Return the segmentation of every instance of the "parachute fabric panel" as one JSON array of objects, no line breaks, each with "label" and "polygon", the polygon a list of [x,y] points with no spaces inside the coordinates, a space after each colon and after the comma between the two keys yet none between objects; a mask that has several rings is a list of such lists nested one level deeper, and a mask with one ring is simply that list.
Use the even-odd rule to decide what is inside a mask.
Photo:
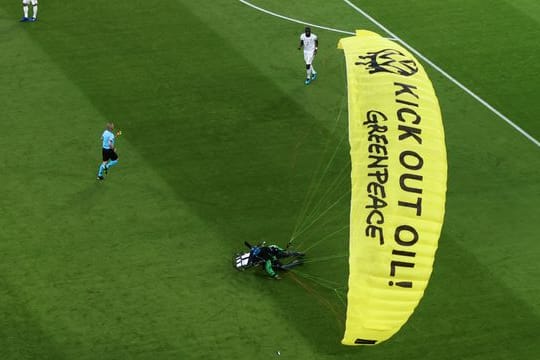
[{"label": "parachute fabric panel", "polygon": [[352,186],[350,224],[349,287],[346,327],[342,343],[346,345],[374,345],[388,339],[406,323],[421,299],[429,280],[443,222],[446,193],[447,165],[444,132],[439,104],[432,85],[424,69],[411,53],[395,42],[368,31],[358,30],[356,36],[341,39],[338,46],[343,50],[346,58],[349,108],[349,136],[352,166]]}]

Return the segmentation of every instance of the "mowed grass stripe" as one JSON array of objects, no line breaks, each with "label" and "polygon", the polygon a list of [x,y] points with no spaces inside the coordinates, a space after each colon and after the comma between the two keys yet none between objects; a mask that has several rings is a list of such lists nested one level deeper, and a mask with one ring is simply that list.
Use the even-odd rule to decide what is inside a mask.
[{"label": "mowed grass stripe", "polygon": [[[538,162],[528,143],[522,140],[516,135],[507,132],[508,128],[494,116],[441,77],[434,74],[434,79],[445,113],[446,127],[449,131],[448,142],[450,150],[451,180],[449,199],[447,241],[466,241],[466,251],[472,251],[479,255],[480,267],[492,266],[492,270],[485,271],[485,277],[491,277],[490,271],[502,280],[509,290],[505,294],[511,304],[517,296],[532,305],[537,303],[536,299],[530,297],[531,291],[530,285],[536,269],[528,257],[523,258],[530,248],[537,249],[533,243],[535,236],[534,218],[538,212],[535,202],[524,201],[523,197],[532,196],[537,199],[537,174],[534,170]],[[515,255],[510,257],[513,261],[505,264],[504,268],[493,265],[505,257],[508,262],[507,251],[511,251]],[[288,13],[286,6],[274,10]],[[504,220],[497,222],[495,230],[492,223],[499,218]],[[509,242],[515,238],[525,239],[525,241]],[[486,182],[489,183],[489,194],[486,194]],[[506,324],[502,319],[500,325],[502,330]],[[493,243],[499,245],[499,251],[493,247]],[[527,280],[515,282],[523,276]],[[521,210],[525,203],[527,211]],[[455,236],[454,231],[464,235]],[[483,223],[477,222],[479,215]],[[520,159],[517,167],[515,159]],[[520,224],[517,229],[512,224]],[[488,246],[493,250],[486,252]],[[493,207],[494,202],[501,204]],[[493,182],[496,177],[499,181]]]},{"label": "mowed grass stripe", "polygon": [[[97,184],[94,177],[99,157],[99,135],[104,119],[79,90],[22,31],[13,38],[2,64],[13,71],[1,89],[11,100],[3,110],[10,121],[3,122],[2,141],[3,150],[21,149],[23,156],[3,161],[4,185],[3,208],[8,209],[2,218],[2,314],[2,358],[93,358],[96,352],[114,358],[172,351],[176,356],[182,353],[181,348],[170,344],[161,332],[160,320],[170,324],[170,313],[181,317],[184,311],[182,275],[187,265],[181,261],[182,252],[170,251],[182,246],[189,254],[194,232],[186,229],[186,224],[198,223],[171,194],[170,189],[127,143],[128,135],[119,141],[123,162],[111,174],[106,183]],[[199,230],[199,235],[212,238],[211,232]],[[147,311],[140,312],[140,304],[146,304]],[[136,179],[152,179],[151,183],[140,182]],[[24,51],[24,57],[17,56],[18,51]],[[25,102],[32,99],[31,108]]]},{"label": "mowed grass stripe", "polygon": [[514,0],[516,1],[507,0],[506,2],[520,10],[525,15],[530,17],[536,21],[536,22],[540,23],[540,3],[534,0]]},{"label": "mowed grass stripe", "polygon": [[[117,54],[111,52],[107,50],[104,55],[105,59],[95,56],[98,52],[91,42],[86,42],[86,46],[82,46],[78,41],[73,43],[65,42],[70,39],[69,34],[57,34],[47,41],[46,37],[59,30],[48,29],[45,20],[43,23],[42,33],[34,32],[38,36],[44,36],[38,40],[39,42],[57,62],[64,66],[63,69],[67,75],[69,75],[71,80],[77,80],[76,82],[81,88],[89,90],[91,100],[93,104],[99,104],[100,101],[112,107],[108,101],[113,97],[117,97],[114,105],[122,108],[112,112],[101,110],[112,118],[125,119],[127,118],[131,120],[124,128],[126,132],[125,137],[129,134],[130,142],[133,138],[140,140],[141,146],[144,150],[144,146],[153,147],[154,142],[160,148],[154,149],[149,149],[148,159],[153,160],[151,165],[153,169],[158,169],[163,168],[165,174],[171,171],[180,172],[173,175],[180,178],[181,182],[174,185],[177,189],[181,189],[185,193],[185,197],[189,199],[191,204],[202,208],[209,214],[208,217],[214,219],[216,212],[215,207],[220,206],[218,210],[223,211],[223,207],[228,207],[232,205],[232,210],[240,211],[240,217],[232,213],[227,220],[233,220],[222,224],[213,224],[213,226],[222,227],[233,228],[233,234],[245,236],[245,234],[239,234],[235,227],[239,227],[239,224],[248,224],[250,228],[248,235],[252,235],[257,236],[261,233],[269,234],[268,228],[261,227],[262,221],[250,221],[249,217],[246,217],[246,208],[249,210],[256,210],[254,215],[258,217],[257,212],[264,210],[265,217],[268,211],[264,208],[269,207],[266,192],[270,190],[271,194],[277,192],[271,188],[277,186],[271,184],[279,180],[273,176],[270,177],[270,189],[267,184],[263,188],[262,194],[257,180],[251,178],[260,176],[256,173],[253,173],[254,170],[259,171],[262,169],[268,168],[268,164],[280,163],[267,157],[271,154],[265,156],[265,149],[261,149],[254,157],[245,158],[226,164],[227,168],[233,167],[232,174],[241,178],[235,178],[235,181],[240,181],[239,186],[243,186],[244,179],[248,178],[248,183],[254,181],[254,188],[250,194],[245,194],[242,207],[238,207],[228,200],[228,193],[223,194],[216,198],[212,192],[227,190],[228,192],[236,186],[226,185],[221,181],[216,183],[214,187],[206,187],[207,183],[211,185],[211,181],[215,181],[220,175],[213,166],[207,166],[198,164],[202,161],[212,159],[206,159],[207,154],[198,153],[197,147],[192,145],[197,145],[197,141],[204,140],[204,133],[200,133],[201,129],[197,126],[207,126],[207,122],[202,124],[195,121],[185,121],[185,126],[188,126],[187,131],[191,125],[195,127],[193,141],[186,143],[181,141],[185,139],[172,136],[179,134],[170,127],[175,125],[170,122],[169,113],[175,116],[179,113],[178,108],[171,109],[163,104],[154,104],[153,102],[158,96],[155,99],[148,95],[146,85],[154,82],[146,79],[143,74],[141,77],[139,71],[146,68],[139,63],[140,57],[132,60],[136,62],[130,66],[128,61],[122,61],[124,56],[129,56],[125,49],[119,49]],[[212,237],[206,236],[201,236],[204,238],[199,241],[194,241],[181,250],[181,254],[189,259],[182,259],[182,266],[187,266],[191,263],[191,268],[189,271],[172,266],[171,272],[180,274],[180,279],[171,279],[171,282],[175,282],[177,286],[183,289],[193,289],[197,288],[199,290],[189,290],[187,293],[194,297],[197,301],[189,300],[189,296],[186,296],[176,302],[172,299],[168,303],[175,311],[172,312],[173,315],[171,324],[160,328],[169,329],[158,335],[152,333],[153,326],[149,327],[141,327],[141,323],[150,316],[152,318],[163,312],[159,312],[157,315],[151,312],[147,316],[144,309],[149,307],[148,302],[152,301],[146,295],[140,299],[140,308],[132,308],[130,304],[126,304],[123,299],[122,294],[115,294],[112,287],[107,286],[98,278],[91,277],[86,278],[89,283],[99,287],[98,296],[105,296],[102,300],[108,305],[108,309],[103,305],[99,305],[99,309],[104,312],[102,317],[86,308],[87,304],[83,303],[78,306],[73,306],[73,311],[79,311],[81,316],[90,312],[90,316],[95,317],[94,321],[90,321],[87,328],[88,333],[84,334],[88,339],[84,343],[78,345],[83,345],[89,342],[94,345],[95,350],[103,353],[110,352],[110,357],[117,357],[123,354],[128,354],[133,355],[139,352],[144,352],[147,346],[155,351],[164,351],[168,349],[167,342],[160,347],[160,343],[155,344],[155,340],[160,339],[164,336],[166,339],[169,333],[178,343],[182,344],[184,349],[190,349],[190,344],[201,344],[193,346],[193,350],[198,350],[204,346],[206,347],[204,351],[212,356],[215,347],[223,348],[223,342],[228,342],[229,336],[227,330],[231,327],[238,330],[238,327],[241,326],[240,330],[245,336],[241,340],[241,345],[245,342],[251,344],[261,344],[265,341],[264,336],[266,329],[258,329],[257,325],[262,319],[269,324],[269,328],[278,328],[282,320],[281,316],[277,319],[273,320],[275,315],[269,318],[267,314],[275,314],[274,308],[275,304],[273,298],[266,302],[260,301],[261,296],[268,296],[268,292],[263,292],[262,295],[253,294],[251,290],[251,285],[256,284],[254,289],[259,290],[268,286],[266,283],[260,284],[261,278],[252,279],[246,284],[242,284],[240,289],[237,288],[226,279],[218,273],[222,271],[228,272],[230,268],[229,259],[229,254],[225,258],[222,254],[226,253],[228,254],[239,245],[241,245],[241,240],[237,239],[241,236],[232,236],[225,242],[221,243],[212,239]],[[107,184],[112,184],[114,179],[118,179],[120,186],[125,186],[124,193],[128,193],[128,199],[132,200],[131,204],[134,208],[129,211],[124,207],[131,207],[126,204],[122,204],[122,209],[116,208],[114,222],[116,225],[110,225],[114,232],[113,236],[127,242],[131,246],[121,246],[115,250],[113,257],[105,256],[103,262],[92,264],[96,267],[95,271],[105,277],[114,277],[116,272],[122,276],[127,272],[126,276],[133,272],[136,274],[139,272],[126,266],[126,261],[133,260],[130,256],[134,256],[139,252],[143,255],[149,256],[148,249],[144,246],[140,244],[144,238],[153,243],[159,243],[160,237],[158,228],[164,225],[169,227],[165,228],[169,231],[172,223],[174,227],[172,233],[174,237],[177,234],[185,234],[185,230],[178,230],[174,218],[169,221],[160,221],[156,218],[151,229],[145,230],[139,237],[134,239],[124,234],[117,227],[120,221],[119,217],[125,216],[124,222],[126,227],[132,221],[138,220],[130,212],[139,211],[143,213],[147,212],[152,213],[152,210],[144,208],[144,203],[133,191],[134,179],[129,175],[131,171],[136,171],[135,167],[127,166],[123,168],[119,166],[111,177]],[[251,136],[246,136],[239,134],[242,137],[233,137],[230,141],[234,143],[239,142],[240,139],[247,139],[249,142],[249,147],[254,146],[254,141],[267,135],[266,127],[270,126],[272,127],[276,124],[280,126],[281,119],[275,120],[274,116],[269,116],[267,124],[262,129],[256,127],[252,130]],[[141,333],[145,333],[148,337],[145,343],[142,343],[138,346],[129,349],[119,344],[123,344],[128,343],[137,336],[137,329],[141,329]],[[189,106],[185,113],[198,119],[200,118],[199,112],[202,107],[204,107],[205,101],[201,101],[197,98],[197,102]],[[228,353],[232,356],[244,350],[240,350],[239,344],[234,344],[229,347],[225,346],[225,350],[221,350],[220,354]],[[203,74],[202,78],[206,83],[200,85],[203,90],[207,90],[209,86],[217,75],[213,74]],[[77,347],[71,342],[75,339],[75,335],[67,335],[66,343],[64,343],[67,352],[76,351]],[[133,106],[137,104],[138,96],[140,96],[144,94],[146,101],[139,106],[135,106],[131,111],[126,111],[126,103],[124,100],[129,99],[129,106]],[[108,315],[111,315],[110,310],[118,311],[123,308],[123,311],[121,312],[124,325],[117,319],[113,317],[109,318]],[[231,119],[223,115],[227,115],[227,111],[216,111],[216,120],[224,119],[230,122],[236,118]],[[144,175],[138,172],[137,183],[144,182],[144,179],[150,179],[154,184],[154,176]],[[129,86],[122,86],[119,84],[127,81],[133,81],[135,85],[144,81],[144,88]],[[103,343],[99,346],[93,342],[98,342],[103,336],[107,336],[113,340],[116,346],[108,342]],[[116,205],[123,203],[122,195],[115,192],[111,191],[106,193],[106,197],[111,196],[118,197],[118,202]],[[88,32],[89,37],[100,43],[102,51],[105,51],[102,39],[95,39],[96,32]],[[95,328],[95,321],[105,321],[105,325],[108,329],[107,331]],[[151,75],[154,75],[162,70],[153,67],[154,62],[144,62],[144,65],[148,64],[148,69],[156,70]],[[218,79],[222,81],[232,81],[235,77],[226,73]],[[128,89],[130,93],[120,94],[116,90],[112,91],[109,87],[113,85],[122,90]],[[238,125],[232,128],[233,132],[227,131],[223,134],[226,136],[235,136],[238,131]],[[139,112],[142,110],[144,114],[138,116],[135,120],[140,121],[136,125],[132,125],[134,112]],[[112,58],[113,61],[120,61],[120,63],[111,63],[111,69],[104,65],[99,61],[107,61]],[[202,171],[207,170],[213,172],[209,174],[206,173],[201,177],[190,174],[196,171]],[[93,253],[96,257],[102,251],[107,252],[106,248],[96,246]],[[220,155],[220,161],[223,161],[223,155],[228,155],[221,153],[221,147],[213,150],[215,156]],[[77,51],[77,56],[74,57],[64,58],[72,48]],[[202,225],[199,231],[188,231],[188,234],[206,234]],[[240,149],[234,150],[233,146],[234,153],[229,155],[233,161],[237,151],[240,155],[245,149]],[[211,273],[207,273],[199,267],[208,264],[211,268]],[[261,316],[252,319],[253,308],[261,312]],[[117,257],[127,251],[127,249],[131,249],[130,253],[126,254],[126,259],[123,261]],[[80,241],[86,245],[91,249],[94,248],[92,240],[88,238],[88,242]],[[294,347],[300,351],[309,351],[308,348],[302,349],[306,346],[300,344]],[[272,209],[281,209],[286,208],[278,203],[276,204],[271,204]],[[256,197],[251,196],[253,192],[260,193],[263,197],[259,202]],[[206,92],[198,91],[198,95],[210,100],[212,97],[207,97]],[[198,248],[206,254],[211,254],[206,256],[200,256],[194,248]],[[187,152],[187,156],[182,156],[175,147],[175,145],[179,146],[181,151]],[[171,101],[171,96],[165,97],[158,93],[160,99],[167,101]],[[89,53],[88,58],[80,52],[85,49],[87,45]],[[186,182],[190,183],[191,188],[188,191],[183,188]],[[196,88],[196,83],[194,79],[186,83]],[[144,287],[139,289],[136,287],[132,290],[135,294],[140,291],[144,291]],[[238,306],[241,306],[243,310],[239,315],[230,315],[238,312]],[[199,78],[200,71],[195,74],[187,74],[194,77],[192,79]],[[289,302],[289,296],[283,295],[282,301]],[[199,354],[195,351],[190,355],[194,358],[198,358]],[[295,146],[291,139],[286,138],[286,141],[289,142],[289,146]],[[86,200],[91,199],[94,194],[90,194],[86,193]],[[96,233],[99,228],[98,219],[93,219],[96,223]],[[154,284],[155,279],[146,277],[146,280]],[[298,118],[300,119],[305,116],[298,110]],[[213,305],[214,301],[224,302],[218,306]],[[147,221],[142,221],[141,227],[148,226]],[[107,243],[107,237],[100,237],[101,241]],[[166,160],[159,156],[159,153],[169,157]],[[66,63],[72,64],[70,68],[66,72]],[[274,89],[270,89],[264,95],[272,94]],[[219,296],[210,296],[215,291],[219,292]],[[160,114],[165,114],[166,119],[159,119]],[[43,232],[44,228],[37,228],[35,232]],[[94,64],[95,68],[100,70],[93,71],[90,63]],[[100,79],[104,80],[107,84],[99,84]],[[268,225],[274,226],[275,222],[268,221]],[[186,160],[184,164],[177,163],[178,159],[183,161]],[[143,315],[139,317],[135,313],[141,311]],[[315,313],[318,311],[308,311],[306,315]],[[70,236],[78,237],[77,233],[71,233]],[[166,84],[157,84],[157,87],[166,86]],[[218,91],[213,93],[223,97],[225,94],[219,95]],[[125,155],[124,164],[129,161]],[[85,263],[79,264],[80,265],[90,266],[90,264]],[[90,304],[93,304],[95,300],[89,299]],[[283,344],[283,348],[287,349],[288,344]],[[252,120],[254,115],[250,115],[248,120]],[[136,280],[128,278],[128,283]],[[284,334],[279,336],[284,338],[289,335]],[[80,73],[78,72],[84,67],[85,71]],[[191,148],[182,150],[181,146]],[[102,75],[96,80],[96,74]],[[205,112],[206,117],[212,111]],[[103,205],[100,209],[105,209],[107,205]],[[172,104],[175,106],[182,105],[181,101],[179,104]],[[224,293],[228,294],[229,298],[223,296]],[[221,222],[219,218],[220,211],[216,219]],[[152,186],[145,183],[141,186]],[[157,266],[148,264],[154,269]],[[227,307],[227,304],[233,304],[230,308]],[[58,62],[58,57],[62,58],[62,61]],[[255,74],[254,78],[259,79],[258,75]],[[164,91],[164,93],[170,95],[169,91]],[[103,331],[103,335],[99,334],[99,330]],[[224,355],[214,355],[219,358]],[[113,42],[115,47],[117,45],[114,39]],[[211,141],[215,141],[216,137],[213,137]],[[139,207],[135,204],[140,201]],[[272,238],[275,236],[263,235]],[[141,261],[144,265],[144,256]],[[243,67],[235,72],[242,70],[243,73]],[[291,166],[288,162],[284,165]],[[210,341],[211,338],[213,343],[209,345]],[[204,29],[199,26],[196,29]],[[134,78],[130,78],[130,75],[134,75]],[[186,139],[192,137],[186,135]],[[61,239],[66,242],[69,239]],[[239,296],[243,300],[237,300]],[[257,351],[254,347],[251,351]],[[215,131],[214,127],[209,130]],[[192,191],[195,187],[197,192]],[[74,299],[66,300],[67,301],[74,301]],[[251,304],[252,300],[256,305]],[[321,327],[322,330],[328,327]],[[229,50],[226,46],[224,50]],[[170,58],[165,58],[165,60],[170,60]],[[212,104],[217,104],[213,100]],[[119,246],[117,242],[114,246]],[[190,277],[190,281],[185,279]],[[242,289],[247,286],[247,290]],[[317,308],[317,304],[312,305]],[[214,326],[209,326],[210,322]],[[62,46],[58,47],[59,42]],[[174,74],[182,73],[179,71]],[[112,81],[114,78],[117,83]],[[77,77],[83,77],[81,80]],[[225,176],[226,179],[231,176]],[[173,183],[175,179],[169,182]],[[183,295],[185,290],[181,291]],[[248,305],[239,305],[244,303]],[[149,310],[154,308],[150,306]],[[259,106],[260,102],[255,105]],[[156,128],[153,130],[149,127]],[[144,270],[143,266],[140,271]],[[145,282],[143,277],[142,283]],[[153,294],[154,297],[159,295]],[[189,18],[186,14],[185,18]],[[167,47],[166,51],[170,51]],[[124,94],[127,98],[123,98]],[[218,249],[214,249],[217,245]],[[294,292],[294,288],[290,289]],[[215,313],[212,309],[216,309]],[[167,320],[171,321],[171,317]],[[130,326],[124,324],[132,324]],[[61,47],[66,45],[66,48]],[[154,134],[152,131],[157,131]],[[157,150],[157,153],[152,152]],[[279,236],[274,237],[279,239]],[[176,253],[173,252],[170,256]],[[302,342],[302,337],[299,341]],[[275,94],[279,96],[280,93]],[[137,99],[133,101],[134,97]],[[163,165],[170,165],[168,167]],[[177,165],[184,165],[182,166],[175,166]],[[223,286],[227,287],[225,290]],[[213,312],[215,315],[211,316]],[[204,117],[201,121],[205,120]],[[83,73],[83,75],[77,75]],[[248,176],[246,177],[246,171]],[[131,311],[135,311],[133,314]],[[219,136],[219,131],[217,135]],[[217,144],[221,146],[222,144]],[[213,300],[208,300],[210,298]]]},{"label": "mowed grass stripe", "polygon": [[[511,202],[505,210],[512,213],[524,202],[503,185],[509,178],[517,185],[522,174],[529,175],[526,186],[534,189],[534,168],[515,167],[514,156],[525,156],[524,164],[535,160],[519,146],[506,153],[513,141],[498,138],[490,143],[491,130],[469,122],[468,118],[484,119],[490,116],[435,76],[446,117],[452,173],[447,224],[432,282],[418,312],[392,342],[372,349],[346,349],[337,344],[342,330],[331,312],[291,281],[269,282],[262,277],[233,273],[228,258],[244,239],[261,238],[277,241],[289,234],[324,143],[337,136],[330,134],[343,92],[342,69],[329,38],[322,68],[329,77],[307,90],[302,84],[302,56],[296,51],[275,54],[290,43],[282,32],[288,33],[296,46],[298,28],[274,28],[275,20],[256,17],[258,24],[250,24],[253,14],[231,5],[229,1],[195,4],[186,0],[168,10],[179,16],[163,21],[157,2],[96,2],[81,11],[77,28],[70,27],[67,14],[76,10],[75,4],[50,5],[50,19],[34,36],[66,76],[77,85],[102,114],[124,120],[132,154],[124,153],[122,167],[115,168],[105,193],[85,191],[68,203],[54,207],[37,197],[43,212],[71,213],[84,219],[65,227],[29,220],[21,225],[11,220],[6,227],[14,234],[48,234],[50,250],[41,256],[52,261],[32,264],[34,243],[24,243],[9,250],[27,254],[11,284],[34,284],[38,294],[51,283],[49,277],[28,277],[38,268],[76,283],[58,284],[57,308],[46,305],[32,308],[33,313],[51,312],[49,318],[73,315],[71,332],[48,320],[43,331],[61,339],[59,349],[69,357],[136,358],[275,358],[275,350],[296,358],[334,359],[339,358],[399,359],[404,355],[424,356],[428,350],[435,358],[458,358],[509,357],[514,349],[485,334],[506,335],[506,325],[515,330],[507,338],[521,358],[527,358],[537,350],[530,338],[538,321],[528,305],[516,300],[516,291],[501,283],[501,273],[518,276],[513,261],[502,267],[485,267],[485,262],[501,259],[495,249],[506,240],[509,229],[502,220],[495,224],[503,233],[490,236],[493,251],[481,258],[468,254],[490,244],[480,230],[492,225],[500,209],[485,211],[495,199],[497,190]],[[112,239],[100,233],[101,210],[109,208],[97,200],[116,198]],[[303,271],[329,279],[343,277],[345,264],[304,267]],[[346,214],[336,213],[312,232],[313,241],[348,221]],[[320,248],[316,256],[328,256],[347,247],[345,236]],[[476,179],[492,175],[501,181],[490,185],[486,202],[478,203],[484,184]],[[271,29],[261,35],[262,46],[249,41],[259,27]],[[72,263],[69,259],[74,238],[82,251]],[[48,125],[47,119],[39,118],[25,124],[28,128]],[[94,152],[94,126],[92,122],[88,151]],[[475,214],[486,213],[480,225],[474,225]],[[529,226],[516,230],[519,237],[534,228]],[[114,21],[130,13],[130,23]],[[12,119],[22,118],[17,105]],[[55,358],[54,344],[46,350]],[[25,206],[13,205],[14,211],[23,211]],[[448,346],[448,338],[455,339],[455,346]],[[534,217],[533,207],[524,210]],[[25,293],[17,301],[31,298]],[[460,215],[458,209],[470,210]]]},{"label": "mowed grass stripe", "polygon": [[343,0],[358,12],[375,24],[382,30],[390,36],[398,41],[408,49],[415,55],[449,80],[488,109],[530,141],[536,146],[540,147],[540,141],[535,138],[514,122],[468,88],[426,57],[421,53],[389,30],[382,24],[369,15],[365,11],[358,7],[348,0]]},{"label": "mowed grass stripe", "polygon": [[[538,314],[538,296],[529,296],[537,287],[530,288],[530,284],[540,273],[529,255],[531,251],[538,254],[539,248],[535,241],[537,230],[533,220],[540,215],[538,204],[540,194],[537,186],[540,176],[536,170],[540,161],[535,150],[518,137],[507,132],[505,124],[492,122],[497,119],[481,109],[467,106],[472,101],[464,96],[455,96],[447,90],[448,86],[434,78],[444,115],[450,166],[449,204],[447,208],[446,227],[453,222],[465,228],[467,247],[486,265],[505,264],[501,267],[493,265],[494,270],[505,284],[522,299],[530,303]],[[431,44],[431,24],[418,23],[403,30],[407,34],[422,34],[424,40]],[[452,22],[463,22],[463,16],[453,18],[449,16],[448,32],[458,31],[459,25]],[[471,77],[476,82],[491,81],[494,76],[484,76],[484,68]],[[524,98],[516,94],[515,97],[505,97],[505,103],[500,106],[514,106],[515,101],[521,102]],[[514,61],[513,56],[499,62],[500,68],[509,68]],[[510,46],[530,48],[525,37]],[[523,15],[511,10],[509,14],[517,24]],[[512,70],[514,79],[529,73],[523,67],[524,71]],[[439,40],[433,39],[434,56],[438,55]],[[524,91],[533,91],[531,81],[528,86],[514,86]],[[458,12],[464,8],[455,4],[448,11]],[[520,110],[528,111],[536,105],[523,104]],[[398,24],[403,24],[401,17],[388,15]],[[491,52],[493,47],[478,47],[477,51]],[[472,57],[464,56],[460,63],[467,65]],[[524,123],[529,124],[534,117],[519,118]],[[434,16],[442,16],[443,10],[433,10]],[[531,26],[530,21],[523,21],[524,26]],[[506,4],[496,4],[504,10]],[[474,239],[490,239],[487,241],[474,241]],[[508,257],[509,250],[514,256]],[[470,51],[461,54],[471,55]],[[381,9],[376,9],[380,12],[387,13]],[[501,16],[497,11],[494,16]],[[450,51],[449,56],[456,55]],[[491,90],[497,92],[499,87]],[[443,32],[446,37],[450,33]],[[510,80],[503,76],[504,81]]]},{"label": "mowed grass stripe", "polygon": [[392,0],[383,7],[367,2],[360,6],[412,45],[427,44],[417,49],[512,120],[535,138],[540,139],[540,125],[533,119],[540,110],[540,104],[531,100],[531,96],[538,93],[536,84],[540,81],[540,65],[533,56],[540,30],[540,24],[503,0],[497,0],[491,3],[487,11],[485,2],[478,0],[471,1],[466,4],[458,0],[441,3],[423,1],[412,3],[402,3]]},{"label": "mowed grass stripe", "polygon": [[[538,158],[528,142],[508,129],[507,125],[481,106],[472,98],[450,83],[445,78],[429,69],[440,100],[444,116],[450,167],[450,181],[448,199],[447,226],[467,229],[467,248],[479,255],[479,259],[486,265],[499,262],[508,250],[512,252],[510,263],[497,272],[509,287],[515,287],[516,295],[532,304],[538,304],[537,300],[530,298],[531,289],[525,282],[531,283],[538,271],[527,255],[538,248],[534,242],[536,228],[533,221],[539,214],[538,202],[524,200],[528,197],[538,200]],[[323,71],[331,70],[332,80],[323,79],[326,86],[333,86],[333,80],[342,76],[335,68],[322,67]],[[331,53],[332,49],[328,49],[328,63],[341,59],[342,54],[337,50]],[[271,7],[276,11],[290,13],[286,4],[280,7]],[[312,93],[304,92],[295,92],[298,94],[309,101]],[[283,23],[282,27],[277,27],[275,31],[288,31],[288,25]],[[280,62],[281,57],[273,57],[268,60],[271,64]],[[322,41],[327,41],[333,35],[322,33]],[[269,18],[269,23],[276,25],[281,22],[277,19]],[[246,33],[251,34],[256,27],[249,27]],[[284,89],[289,85],[284,81],[281,85]],[[330,14],[327,19],[334,24]],[[486,238],[490,241],[474,241]],[[516,278],[528,280],[516,282]],[[287,42],[283,41],[282,46],[287,47]],[[490,251],[486,252],[486,247],[492,247]],[[274,38],[273,32],[267,37]],[[521,241],[509,241],[517,238]],[[496,251],[503,247],[505,251]],[[218,29],[220,24],[213,24]],[[230,38],[237,35],[235,31]],[[492,244],[498,245],[495,249]],[[329,116],[326,121],[330,123]]]}]

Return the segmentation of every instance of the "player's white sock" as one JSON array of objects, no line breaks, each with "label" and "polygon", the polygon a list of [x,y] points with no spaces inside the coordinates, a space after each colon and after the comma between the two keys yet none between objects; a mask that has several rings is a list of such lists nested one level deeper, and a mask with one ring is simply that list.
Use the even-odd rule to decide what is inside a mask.
[{"label": "player's white sock", "polygon": [[311,68],[312,74],[317,74],[317,73],[312,65]]},{"label": "player's white sock", "polygon": [[307,69],[306,73],[307,71],[307,79],[310,79],[311,77],[311,68],[309,69]]},{"label": "player's white sock", "polygon": [[23,10],[25,19],[26,18],[28,18],[28,5],[23,5]]},{"label": "player's white sock", "polygon": [[37,4],[33,6],[33,18],[36,18],[37,19],[38,6]]}]

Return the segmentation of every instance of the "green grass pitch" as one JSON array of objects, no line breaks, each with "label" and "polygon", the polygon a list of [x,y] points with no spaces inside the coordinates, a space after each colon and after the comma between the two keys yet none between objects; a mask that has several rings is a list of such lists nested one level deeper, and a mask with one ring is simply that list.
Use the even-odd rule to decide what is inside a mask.
[{"label": "green grass pitch", "polygon": [[[315,65],[320,78],[307,88],[303,83],[303,58],[296,48],[302,25],[269,16],[233,0],[137,0],[41,1],[39,22],[20,24],[20,1],[0,2],[0,187],[0,360],[10,359],[324,359],[532,360],[540,358],[540,234],[540,149],[425,63],[441,102],[447,141],[449,176],[446,219],[429,288],[413,316],[394,338],[371,348],[350,348],[339,345],[345,316],[349,169],[344,55],[335,48],[341,34],[315,29],[321,41]],[[537,0],[353,1],[532,135],[540,139],[539,63],[540,9]],[[245,240],[286,243],[296,227],[298,247],[309,251],[311,262],[277,282],[256,273],[236,273],[229,262]],[[254,4],[294,18],[349,31],[361,28],[382,32],[341,0],[252,0]],[[124,133],[118,143],[120,162],[102,184],[94,180],[100,158],[99,137],[106,120],[113,120]]]}]

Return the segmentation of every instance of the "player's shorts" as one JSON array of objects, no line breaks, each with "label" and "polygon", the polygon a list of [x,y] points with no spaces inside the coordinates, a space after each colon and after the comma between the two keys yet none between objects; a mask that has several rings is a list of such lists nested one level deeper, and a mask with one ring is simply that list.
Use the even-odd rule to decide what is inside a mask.
[{"label": "player's shorts", "polygon": [[111,160],[114,161],[118,159],[118,155],[116,153],[113,149],[105,149],[103,148],[102,150],[103,162]]},{"label": "player's shorts", "polygon": [[31,3],[32,5],[36,5],[38,4],[38,0],[22,0],[22,3],[26,5],[30,4]]},{"label": "player's shorts", "polygon": [[311,65],[314,59],[315,54],[314,51],[304,51],[304,58],[306,65]]}]

